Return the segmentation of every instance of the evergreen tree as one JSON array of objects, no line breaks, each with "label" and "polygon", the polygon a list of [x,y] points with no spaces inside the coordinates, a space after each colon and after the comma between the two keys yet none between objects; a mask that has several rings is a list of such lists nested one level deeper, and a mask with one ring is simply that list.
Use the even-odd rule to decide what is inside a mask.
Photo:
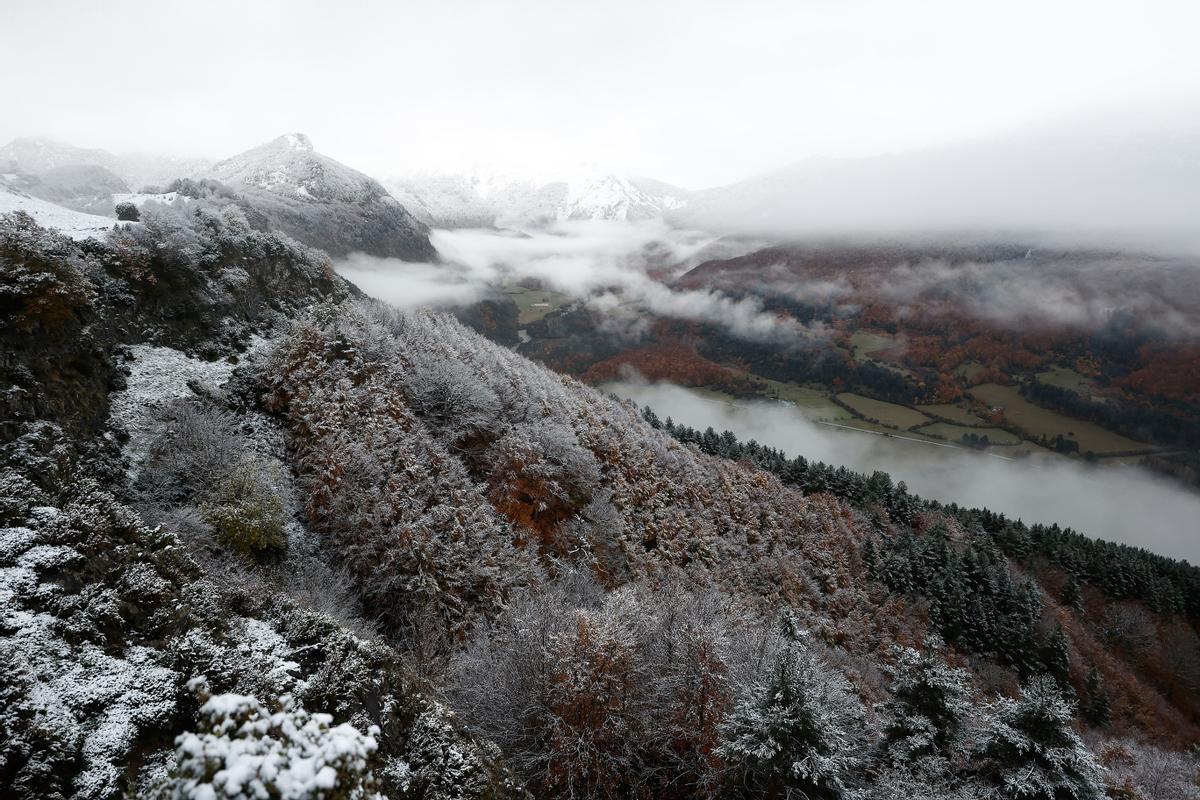
[{"label": "evergreen tree", "polygon": [[1062,600],[1063,604],[1078,612],[1083,612],[1083,598],[1081,589],[1078,582],[1073,574],[1068,576],[1062,591]]},{"label": "evergreen tree", "polygon": [[1043,649],[1043,661],[1047,673],[1058,682],[1059,686],[1065,689],[1069,684],[1070,659],[1067,639],[1061,625],[1058,625]]},{"label": "evergreen tree", "polygon": [[1098,727],[1107,727],[1111,721],[1111,710],[1110,701],[1106,691],[1103,687],[1098,669],[1094,665],[1087,675],[1086,686],[1087,701],[1082,709],[1083,715],[1089,722]]},{"label": "evergreen tree", "polygon": [[1018,701],[1000,697],[991,707],[992,716],[983,735],[976,755],[980,762],[980,772],[996,786],[1003,796],[1025,800],[1098,800],[1103,797],[1101,770],[1090,751],[1071,727],[1073,710],[1053,679],[1047,676],[1038,676],[1028,683]]},{"label": "evergreen tree", "polygon": [[850,773],[859,763],[858,750],[863,738],[863,708],[845,678],[828,666],[806,641],[806,635],[796,629],[794,619],[788,614],[783,619],[783,641],[766,680],[752,689],[737,706],[722,729],[724,743],[716,752],[742,772],[745,785],[768,796],[788,796],[795,792],[813,798],[843,798]]},{"label": "evergreen tree", "polygon": [[[970,710],[970,694],[968,677],[962,670],[950,667],[931,649],[920,653],[908,647],[899,652],[896,664],[892,669],[891,696],[882,707],[885,723],[881,754],[885,760],[897,766],[910,765],[919,760],[929,760],[945,756],[954,750]],[[936,648],[936,642],[928,642],[928,648]]]}]

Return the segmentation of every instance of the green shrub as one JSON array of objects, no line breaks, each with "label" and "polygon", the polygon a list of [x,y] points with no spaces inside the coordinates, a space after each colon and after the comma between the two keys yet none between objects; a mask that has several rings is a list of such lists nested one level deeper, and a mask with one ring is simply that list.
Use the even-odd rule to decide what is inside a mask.
[{"label": "green shrub", "polygon": [[280,555],[286,551],[287,541],[283,528],[284,514],[281,500],[263,471],[265,467],[261,463],[250,461],[237,466],[221,479],[202,510],[206,520],[215,530],[217,541],[223,546],[243,555],[258,558]]}]

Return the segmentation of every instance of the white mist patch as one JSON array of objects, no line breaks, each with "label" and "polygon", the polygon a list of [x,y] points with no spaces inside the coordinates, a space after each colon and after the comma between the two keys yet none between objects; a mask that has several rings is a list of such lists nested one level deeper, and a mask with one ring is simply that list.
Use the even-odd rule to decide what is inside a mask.
[{"label": "white mist patch", "polygon": [[[493,293],[504,284],[534,279],[549,289],[580,300],[588,300],[596,310],[616,314],[617,308],[644,309],[656,315],[720,325],[741,338],[762,340],[813,332],[793,321],[764,311],[760,300],[753,298],[734,299],[716,290],[675,290],[656,278],[664,271],[673,275],[702,259],[715,238],[699,232],[673,229],[659,221],[572,221],[529,232],[482,229],[434,230],[430,239],[446,262],[439,264],[414,263],[356,253],[335,263],[336,271],[369,295],[401,307],[435,306],[448,307],[471,304]],[[721,252],[728,253],[735,245],[725,244]]]},{"label": "white mist patch", "polygon": [[1200,496],[1138,468],[1117,466],[1090,467],[1061,459],[1006,461],[978,453],[823,426],[790,407],[774,403],[750,402],[737,406],[710,400],[673,384],[611,383],[603,388],[652,408],[662,419],[670,418],[699,429],[732,430],[743,442],[752,439],[788,453],[864,472],[885,471],[923,497],[1001,512],[1028,522],[1059,523],[1092,537],[1143,547],[1160,554],[1200,564],[1200,538],[1194,521],[1200,518]]},{"label": "white mist patch", "polygon": [[376,257],[360,253],[355,253],[335,263],[335,269],[344,278],[372,297],[402,308],[411,308],[423,306],[455,306],[475,302],[487,294],[489,288],[485,279],[471,270],[448,265],[408,262],[397,259]]}]

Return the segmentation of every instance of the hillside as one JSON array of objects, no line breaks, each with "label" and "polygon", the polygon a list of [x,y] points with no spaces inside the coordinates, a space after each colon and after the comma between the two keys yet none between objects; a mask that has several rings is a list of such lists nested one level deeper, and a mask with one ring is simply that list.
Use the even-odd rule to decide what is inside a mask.
[{"label": "hillside", "polygon": [[436,261],[436,252],[429,242],[427,226],[417,220],[375,180],[313,150],[312,143],[302,134],[289,134],[213,165],[202,175],[231,187],[268,218],[272,226],[303,242],[339,257],[358,250],[373,255],[415,261]]},{"label": "hillside", "polygon": [[148,184],[159,184],[181,177],[190,177],[211,164],[203,159],[147,154],[115,154],[102,149],[80,147],[53,139],[24,137],[15,139],[0,149],[0,171],[21,172],[39,176],[44,173],[78,167],[101,168],[115,175],[129,187],[121,191],[140,190]]},{"label": "hillside", "polygon": [[[431,311],[402,313],[370,301],[332,273],[326,255],[250,225],[237,207],[153,209],[138,226],[79,244],[13,214],[0,221],[0,332],[6,352],[0,524],[0,646],[11,669],[0,675],[0,784],[33,796],[212,795],[225,775],[276,787],[281,773],[240,760],[245,753],[280,753],[289,778],[301,764],[347,796],[429,797],[759,797],[800,793],[829,798],[968,797],[1189,797],[1197,764],[1182,751],[1200,739],[1200,572],[1185,564],[984,512],[925,503],[883,475],[859,476],[715,433],[686,430],[541,367]],[[251,167],[224,167],[252,183]]]},{"label": "hillside", "polygon": [[101,237],[116,224],[115,217],[81,212],[32,196],[20,186],[20,182],[10,181],[0,177],[0,213],[22,211],[30,215],[45,227],[55,229],[75,238]]}]

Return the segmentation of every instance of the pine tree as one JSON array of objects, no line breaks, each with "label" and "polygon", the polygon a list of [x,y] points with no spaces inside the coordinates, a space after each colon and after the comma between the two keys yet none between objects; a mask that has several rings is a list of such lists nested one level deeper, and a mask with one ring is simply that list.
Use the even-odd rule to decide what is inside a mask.
[{"label": "pine tree", "polygon": [[1083,715],[1089,722],[1098,727],[1107,727],[1111,721],[1111,712],[1110,701],[1106,691],[1103,687],[1098,669],[1094,665],[1087,675],[1086,686],[1087,701],[1082,709]]},{"label": "pine tree", "polygon": [[1043,662],[1047,673],[1058,682],[1060,687],[1067,687],[1070,669],[1070,659],[1067,639],[1061,625],[1058,625],[1043,649]]},{"label": "pine tree", "polygon": [[1103,797],[1100,767],[1089,750],[1072,728],[1073,709],[1053,679],[1047,676],[1036,676],[1024,689],[1019,700],[1000,698],[990,707],[991,717],[976,753],[981,773],[997,787],[1003,796],[1028,800],[1098,800]]},{"label": "pine tree", "polygon": [[794,792],[813,798],[841,798],[845,793],[845,783],[859,763],[858,750],[863,737],[863,708],[845,678],[828,666],[806,641],[807,635],[797,629],[794,618],[786,614],[783,620],[783,641],[767,680],[752,689],[737,706],[722,729],[724,742],[717,752],[743,773],[745,784],[769,796],[787,796]]},{"label": "pine tree", "polygon": [[[881,755],[894,765],[909,765],[919,760],[940,757],[952,752],[961,733],[970,710],[969,684],[967,676],[962,670],[950,667],[930,649],[921,654],[909,647],[899,652],[896,664],[891,670],[893,677],[891,696],[882,707],[885,723]],[[927,642],[927,647],[936,647],[936,642]]]},{"label": "pine tree", "polygon": [[1083,598],[1081,589],[1078,582],[1073,574],[1068,576],[1062,591],[1062,602],[1067,606],[1078,612],[1083,612]]}]

